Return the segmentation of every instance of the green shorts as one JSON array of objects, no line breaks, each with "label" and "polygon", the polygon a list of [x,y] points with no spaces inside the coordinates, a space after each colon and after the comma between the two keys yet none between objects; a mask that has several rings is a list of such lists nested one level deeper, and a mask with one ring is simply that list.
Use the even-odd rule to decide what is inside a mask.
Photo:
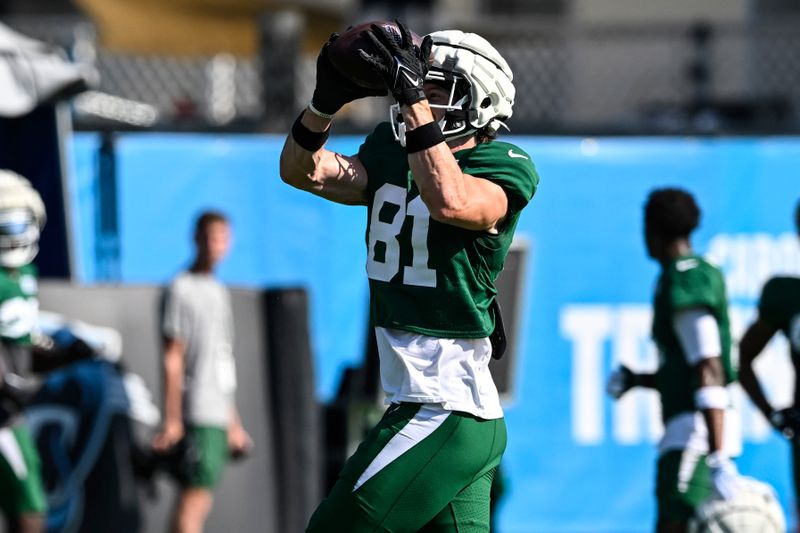
[{"label": "green shorts", "polygon": [[705,462],[706,455],[689,450],[674,450],[663,453],[658,461],[656,491],[658,511],[658,521],[681,522],[686,522],[694,516],[696,507],[712,494],[710,471]]},{"label": "green shorts", "polygon": [[435,405],[404,403],[392,405],[345,464],[337,482],[310,519],[307,532],[346,533],[389,531],[396,533],[421,531],[438,532],[488,533],[490,520],[490,493],[493,477],[506,445],[506,429],[504,419],[484,420],[465,413],[446,411]]},{"label": "green shorts", "polygon": [[227,432],[224,428],[213,426],[187,425],[186,430],[187,448],[183,459],[185,463],[185,477],[181,481],[185,488],[202,488],[213,489],[218,484],[229,456],[229,451],[227,437]]},{"label": "green shorts", "polygon": [[46,511],[46,497],[41,479],[41,466],[39,456],[34,442],[31,435],[25,426],[11,428],[7,427],[0,429],[0,508],[7,517],[15,517],[25,514],[42,513]]}]

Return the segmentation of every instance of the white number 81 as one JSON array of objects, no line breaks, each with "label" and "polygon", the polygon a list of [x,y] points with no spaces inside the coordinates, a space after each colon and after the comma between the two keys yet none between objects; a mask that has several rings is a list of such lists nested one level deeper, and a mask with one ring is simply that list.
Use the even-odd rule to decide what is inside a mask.
[{"label": "white number 81", "polygon": [[[370,279],[389,282],[400,270],[400,243],[398,238],[407,215],[412,218],[411,236],[412,264],[404,267],[402,282],[408,285],[431,287],[436,287],[436,271],[428,267],[429,252],[427,246],[427,241],[430,217],[427,207],[419,195],[406,205],[407,189],[386,183],[376,191],[373,203],[368,240],[367,274]],[[400,207],[390,222],[384,222],[379,219],[383,206],[388,203]],[[385,253],[383,262],[375,260],[375,247],[378,242],[385,244]]]}]

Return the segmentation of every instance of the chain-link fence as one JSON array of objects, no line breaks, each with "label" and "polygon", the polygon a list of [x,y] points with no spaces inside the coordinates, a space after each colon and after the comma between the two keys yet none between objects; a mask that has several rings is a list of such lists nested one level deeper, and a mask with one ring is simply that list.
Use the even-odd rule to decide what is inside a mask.
[{"label": "chain-link fence", "polygon": [[[563,133],[800,132],[800,18],[787,16],[777,20],[761,19],[744,24],[673,24],[574,26],[557,17],[549,19],[524,17],[484,18],[479,22],[458,22],[460,29],[477,32],[489,39],[507,59],[515,74],[517,97],[510,125],[515,133]],[[93,59],[101,75],[100,91],[150,105],[159,111],[156,129],[241,129],[284,131],[310,97],[314,83],[314,58],[302,54],[303,20],[296,15],[279,14],[264,18],[261,57],[244,58],[225,55],[192,58],[135,56],[97,48]],[[76,34],[85,36],[86,21],[36,18],[9,22],[23,33],[75,49]],[[364,131],[387,116],[389,101],[375,99],[355,105],[338,121],[343,130]],[[76,114],[77,125],[91,128],[95,116]]]},{"label": "chain-link fence", "polygon": [[517,96],[512,123],[515,132],[609,131],[614,132],[738,131],[758,130],[797,131],[800,127],[796,112],[800,107],[800,35],[798,18],[747,25],[671,25],[579,27],[557,24],[510,21],[464,29],[480,33],[492,42],[505,57],[514,71]]}]

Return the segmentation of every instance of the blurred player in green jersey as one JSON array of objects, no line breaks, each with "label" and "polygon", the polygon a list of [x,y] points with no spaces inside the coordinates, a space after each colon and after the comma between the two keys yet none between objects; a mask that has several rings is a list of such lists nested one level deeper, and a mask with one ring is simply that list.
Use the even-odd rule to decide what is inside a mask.
[{"label": "blurred player in green jersey", "polygon": [[360,88],[333,69],[326,53],[336,34],[324,46],[317,62],[317,84],[312,101],[295,123],[280,156],[283,181],[337,203],[367,206],[367,273],[370,289],[370,320],[377,336],[382,384],[390,408],[345,465],[334,488],[312,516],[307,531],[342,532],[489,531],[490,486],[506,444],[506,429],[497,391],[488,368],[499,318],[494,301],[496,293],[494,282],[502,267],[521,211],[532,198],[539,180],[529,155],[516,146],[493,139],[511,113],[514,95],[511,70],[500,54],[481,36],[459,31],[435,31],[416,47],[402,24],[396,34],[379,25],[372,28],[373,53],[361,52],[398,102],[390,111],[392,122],[379,124],[352,157],[324,149],[333,115],[347,102],[387,91]]},{"label": "blurred player in green jersey", "polygon": [[[797,376],[800,376],[800,277],[773,277],[764,286],[758,306],[758,317],[745,333],[740,342],[740,380],[743,387],[758,408],[777,430],[783,433],[791,442],[793,462],[793,477],[796,496],[800,491],[800,389],[795,378],[794,399],[792,406],[782,409],[775,409],[765,395],[753,369],[753,362],[777,332],[782,332],[789,341],[791,360]],[[795,210],[795,223],[800,237],[800,202]]]},{"label": "blurred player in green jersey", "polygon": [[718,496],[729,498],[735,493],[739,476],[730,456],[739,454],[741,445],[734,416],[728,416],[730,398],[726,385],[735,378],[730,355],[731,343],[726,292],[722,273],[691,250],[690,235],[699,223],[700,211],[691,194],[679,189],[658,189],[649,195],[645,208],[645,237],[648,254],[663,267],[655,290],[652,334],[659,352],[659,368],[655,374],[637,374],[623,366],[610,377],[608,391],[617,399],[633,386],[655,388],[660,395],[665,433],[659,445],[656,486],[658,512],[657,531],[667,533],[685,531],[697,505],[716,492]]},{"label": "blurred player in green jersey", "polygon": [[37,533],[43,530],[43,515],[46,509],[46,500],[40,476],[40,461],[34,442],[22,419],[21,410],[36,390],[36,383],[30,376],[31,336],[37,323],[38,311],[38,294],[36,269],[31,263],[38,251],[39,232],[45,221],[45,211],[41,198],[26,179],[10,171],[0,169],[0,507],[7,520],[11,532]]}]

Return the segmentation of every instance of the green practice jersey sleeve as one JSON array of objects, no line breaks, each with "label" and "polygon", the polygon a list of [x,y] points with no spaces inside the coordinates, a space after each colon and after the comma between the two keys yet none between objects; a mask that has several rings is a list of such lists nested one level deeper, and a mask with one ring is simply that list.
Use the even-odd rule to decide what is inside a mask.
[{"label": "green practice jersey sleeve", "polygon": [[707,309],[713,316],[719,327],[721,358],[727,382],[735,381],[736,371],[731,355],[731,337],[724,277],[719,269],[699,256],[693,255],[679,258],[664,268],[658,282],[654,300],[653,337],[659,351],[659,368],[656,374],[656,387],[660,394],[663,419],[665,423],[678,414],[696,410],[693,394],[699,385],[697,373],[690,364],[675,328],[675,317],[682,310],[693,308]]},{"label": "green practice jersey sleeve", "polygon": [[679,261],[675,264],[670,295],[673,310],[677,310],[698,307],[704,307],[714,310],[720,305],[720,298],[724,293],[724,285],[720,273],[716,269],[710,268],[703,262],[696,258],[686,258]]},{"label": "green practice jersey sleeve", "polygon": [[14,344],[31,344],[31,334],[36,327],[38,316],[38,292],[37,271],[33,264],[22,266],[15,273],[0,267],[0,340]]},{"label": "green practice jersey sleeve", "polygon": [[464,172],[470,175],[487,179],[497,184],[503,188],[508,198],[509,214],[517,213],[523,209],[535,194],[539,181],[539,177],[529,155],[516,146],[504,142],[494,141],[490,143],[480,145],[472,150],[465,150],[464,156],[460,158],[462,151],[456,154]]}]

